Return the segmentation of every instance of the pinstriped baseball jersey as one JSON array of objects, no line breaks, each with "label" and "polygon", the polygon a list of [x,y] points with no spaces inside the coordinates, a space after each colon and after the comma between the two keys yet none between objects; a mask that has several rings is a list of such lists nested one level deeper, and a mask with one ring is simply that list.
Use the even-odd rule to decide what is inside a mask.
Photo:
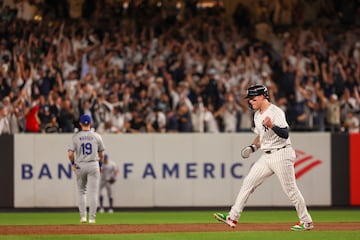
[{"label": "pinstriped baseball jersey", "polygon": [[254,121],[255,127],[254,132],[260,136],[261,149],[265,151],[280,148],[286,145],[292,144],[290,138],[285,139],[278,136],[277,134],[267,127],[263,125],[263,122],[266,117],[270,118],[272,123],[277,126],[281,128],[288,127],[288,124],[286,120],[285,114],[280,108],[273,104],[270,104],[268,108],[261,114],[260,111],[256,111],[254,115]]},{"label": "pinstriped baseball jersey", "polygon": [[69,150],[75,152],[75,163],[77,164],[85,162],[98,161],[99,159],[98,152],[104,151],[105,147],[101,136],[97,133],[92,131],[80,131],[76,133],[75,133],[72,138],[72,143],[70,147],[69,146]]},{"label": "pinstriped baseball jersey", "polygon": [[[264,151],[258,160],[254,162],[248,174],[244,179],[236,200],[229,213],[225,222],[229,225],[228,220],[232,224],[236,223],[240,216],[247,202],[249,197],[266,179],[275,174],[277,176],[284,191],[296,209],[300,222],[312,227],[312,219],[307,210],[305,201],[296,183],[294,168],[295,152],[291,146],[291,142],[287,132],[283,128],[289,127],[286,121],[285,113],[278,107],[270,103],[267,88],[261,85],[254,85],[248,89],[247,96],[249,104],[251,108],[257,110],[254,115],[254,119],[255,127],[254,131],[257,135],[253,142],[257,144],[260,142],[260,148]],[[274,132],[274,126],[278,127],[282,131],[284,130],[286,134]],[[273,129],[269,129],[271,125]]]}]

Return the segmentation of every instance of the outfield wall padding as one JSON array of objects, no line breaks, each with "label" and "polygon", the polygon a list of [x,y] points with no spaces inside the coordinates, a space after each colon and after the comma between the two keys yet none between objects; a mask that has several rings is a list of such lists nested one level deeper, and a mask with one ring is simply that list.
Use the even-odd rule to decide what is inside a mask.
[{"label": "outfield wall padding", "polygon": [[[114,185],[114,207],[196,207],[231,206],[235,200],[244,178],[255,161],[262,151],[258,151],[247,159],[241,158],[240,153],[241,149],[253,141],[255,135],[251,133],[239,134],[141,134],[103,135],[107,153],[111,159],[117,163],[119,167],[118,181]],[[77,205],[77,199],[75,178],[67,157],[67,150],[71,140],[71,134],[52,135],[35,134],[15,135],[15,163],[14,167],[15,191],[14,207],[73,207]],[[297,183],[309,205],[316,206],[331,206],[331,172],[330,133],[293,133],[291,138],[297,157],[295,163],[295,172],[297,179]],[[248,201],[248,206],[288,206],[292,205],[283,190],[276,176],[272,176],[259,186]]]},{"label": "outfield wall padding", "polygon": [[[350,173],[350,204],[353,206],[360,206],[360,134],[351,134],[350,137],[350,142],[349,146],[350,150],[350,167],[349,165]],[[345,157],[344,160],[346,159]]]},{"label": "outfield wall padding", "polygon": [[1,164],[0,171],[0,207],[5,208],[12,208],[14,205],[14,143],[14,139],[13,135],[0,135],[0,160]]},{"label": "outfield wall padding", "polygon": [[[253,140],[254,135],[250,133],[238,134],[145,134],[103,135],[107,153],[118,163],[120,172],[118,181],[114,186],[114,207],[195,207],[232,206],[244,178],[261,151],[256,152],[248,159],[242,159],[239,151]],[[75,178],[67,158],[67,151],[71,138],[71,134],[17,134],[13,136],[0,136],[0,147],[2,166],[0,170],[0,208],[34,207],[76,207],[77,197]],[[360,194],[358,190],[360,185],[360,161],[358,161],[360,141],[359,135],[337,134],[311,132],[309,133],[291,133],[292,142],[296,152],[295,171],[298,185],[309,206],[348,206],[360,204]],[[273,176],[257,189],[249,199],[248,206],[292,206],[283,192],[277,178]]]},{"label": "outfield wall padding", "polygon": [[336,133],[332,134],[331,149],[331,156],[332,167],[331,165],[332,173],[331,183],[332,189],[332,206],[345,206],[349,205],[350,198],[349,179],[349,135],[347,134]]}]

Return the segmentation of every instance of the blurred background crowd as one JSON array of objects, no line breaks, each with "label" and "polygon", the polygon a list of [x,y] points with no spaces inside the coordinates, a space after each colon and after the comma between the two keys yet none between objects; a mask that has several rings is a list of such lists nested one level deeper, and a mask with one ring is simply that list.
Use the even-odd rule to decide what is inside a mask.
[{"label": "blurred background crowd", "polygon": [[308,0],[200,1],[194,0],[173,1],[111,0],[2,0],[0,14],[0,134],[73,132],[80,115],[85,113],[91,115],[94,123],[93,127],[100,133],[191,132],[206,132],[210,133],[251,131],[252,125],[252,114],[244,97],[248,86],[255,84],[262,84],[268,87],[271,100],[286,112],[292,131],[345,131],[355,133],[359,131],[360,97],[360,1]]}]

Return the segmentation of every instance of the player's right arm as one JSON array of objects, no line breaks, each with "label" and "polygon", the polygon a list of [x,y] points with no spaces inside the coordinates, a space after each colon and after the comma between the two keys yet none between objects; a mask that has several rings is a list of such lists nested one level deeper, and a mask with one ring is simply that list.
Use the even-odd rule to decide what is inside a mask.
[{"label": "player's right arm", "polygon": [[74,151],[73,151],[69,149],[68,152],[68,158],[71,163],[72,167],[72,169],[75,171],[76,170],[75,157]]},{"label": "player's right arm", "polygon": [[251,145],[247,146],[246,147],[242,149],[241,154],[241,155],[243,158],[247,158],[251,155],[250,154],[254,152],[260,148],[260,137],[258,134],[257,136],[253,141]]},{"label": "player's right arm", "polygon": [[260,148],[260,137],[258,134],[254,140],[253,139],[252,145],[256,145],[257,148]]},{"label": "player's right arm", "polygon": [[74,164],[74,152],[72,150],[68,150],[68,158],[71,163]]},{"label": "player's right arm", "polygon": [[68,148],[68,158],[72,165],[74,166],[75,164],[75,154],[76,148],[74,140],[74,136],[73,135],[72,141],[69,147]]}]

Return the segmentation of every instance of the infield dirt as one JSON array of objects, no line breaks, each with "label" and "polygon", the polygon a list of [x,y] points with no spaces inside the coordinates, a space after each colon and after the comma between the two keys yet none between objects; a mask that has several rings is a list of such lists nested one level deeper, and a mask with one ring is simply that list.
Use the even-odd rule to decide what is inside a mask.
[{"label": "infield dirt", "polygon": [[[0,235],[49,235],[54,234],[58,235],[71,234],[107,234],[152,233],[179,232],[211,232],[234,231],[290,231],[289,229],[294,223],[261,223],[263,224],[255,223],[247,223],[239,224],[236,228],[232,228],[220,223],[215,223],[213,224],[148,224],[144,225],[124,224],[109,225],[93,224],[55,225],[37,226],[27,226],[23,225],[11,226],[0,226]],[[356,222],[357,223],[317,223],[312,231],[343,231],[360,230],[360,223]]]}]

